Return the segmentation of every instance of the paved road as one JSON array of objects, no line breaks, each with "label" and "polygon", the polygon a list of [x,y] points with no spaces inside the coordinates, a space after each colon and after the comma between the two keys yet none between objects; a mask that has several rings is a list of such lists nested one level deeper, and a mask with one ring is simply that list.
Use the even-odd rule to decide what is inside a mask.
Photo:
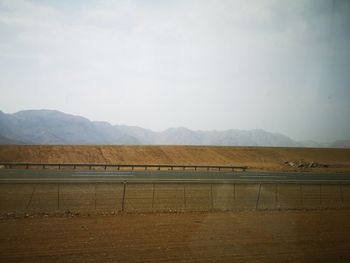
[{"label": "paved road", "polygon": [[50,170],[0,169],[0,183],[12,182],[121,182],[204,182],[212,183],[241,182],[281,182],[286,183],[290,182],[331,183],[350,183],[350,174],[323,174],[301,173],[249,172],[229,172],[223,171],[219,172],[213,171],[140,171],[92,170]]}]

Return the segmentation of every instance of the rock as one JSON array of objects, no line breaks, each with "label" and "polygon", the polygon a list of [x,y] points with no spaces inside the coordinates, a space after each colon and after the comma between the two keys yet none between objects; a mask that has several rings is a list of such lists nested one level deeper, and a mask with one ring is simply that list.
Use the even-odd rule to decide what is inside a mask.
[{"label": "rock", "polygon": [[296,166],[295,165],[295,164],[296,163],[292,162],[287,163],[292,167]]}]

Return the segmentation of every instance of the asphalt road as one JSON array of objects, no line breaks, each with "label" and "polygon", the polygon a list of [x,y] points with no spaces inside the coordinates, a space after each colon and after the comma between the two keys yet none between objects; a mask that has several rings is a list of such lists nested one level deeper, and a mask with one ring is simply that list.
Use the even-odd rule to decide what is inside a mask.
[{"label": "asphalt road", "polygon": [[251,172],[247,171],[243,172],[215,171],[149,171],[106,170],[54,170],[8,169],[0,169],[0,183],[13,182],[33,182],[95,182],[177,182],[181,183],[184,182],[218,183],[239,182],[274,182],[291,183],[295,182],[312,183],[350,183],[350,174],[326,174],[304,173]]}]

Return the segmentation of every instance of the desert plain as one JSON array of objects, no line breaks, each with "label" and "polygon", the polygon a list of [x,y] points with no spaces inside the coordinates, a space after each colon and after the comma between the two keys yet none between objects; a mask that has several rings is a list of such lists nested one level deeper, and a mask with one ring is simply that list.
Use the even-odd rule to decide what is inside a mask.
[{"label": "desert plain", "polygon": [[[263,184],[256,182],[249,184],[133,184],[125,186],[121,184],[64,184],[32,184],[2,183],[0,195],[1,216],[0,221],[0,262],[219,262],[350,262],[350,188],[348,184],[285,184],[277,183]],[[0,145],[0,162],[84,163],[211,165],[246,165],[248,170],[265,172],[294,172],[307,173],[350,174],[350,149],[244,147],[162,146],[39,145]]]}]

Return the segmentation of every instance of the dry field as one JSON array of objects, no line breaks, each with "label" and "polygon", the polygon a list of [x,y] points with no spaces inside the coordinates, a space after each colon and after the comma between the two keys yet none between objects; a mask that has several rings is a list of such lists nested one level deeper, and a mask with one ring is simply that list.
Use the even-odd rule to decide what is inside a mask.
[{"label": "dry field", "polygon": [[172,262],[176,261],[185,262],[342,262],[350,262],[350,210],[326,210],[304,211],[257,211],[226,212],[170,213],[154,213],[74,217],[70,216],[54,217],[39,216],[24,218],[0,219],[0,262],[7,262]]},{"label": "dry field", "polygon": [[[252,170],[281,171],[293,171],[298,170],[320,172],[350,172],[350,149],[301,148],[258,147],[229,147],[207,146],[129,146],[65,145],[0,145],[0,162],[21,162],[88,163],[161,164],[196,165],[246,165]],[[327,168],[305,168],[299,169],[285,164],[284,161],[295,162],[301,161],[308,162],[312,162],[329,165]]]}]

